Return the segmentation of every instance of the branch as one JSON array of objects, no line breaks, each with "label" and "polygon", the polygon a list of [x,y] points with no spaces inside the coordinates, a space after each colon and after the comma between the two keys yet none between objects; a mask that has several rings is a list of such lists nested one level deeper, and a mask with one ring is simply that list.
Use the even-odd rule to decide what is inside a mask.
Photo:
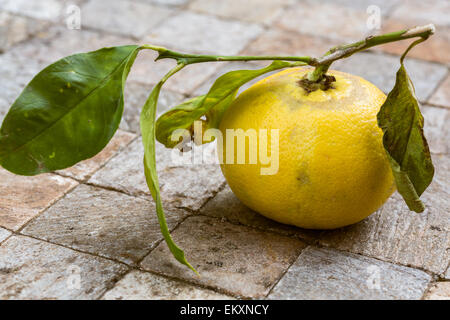
[{"label": "branch", "polygon": [[375,46],[392,42],[404,40],[412,38],[419,37],[426,39],[435,32],[435,28],[433,24],[429,24],[424,26],[420,26],[405,30],[376,36],[370,36],[361,41],[346,45],[334,47],[322,57],[317,60],[319,65],[332,63],[332,62],[349,56],[355,53]]},{"label": "branch", "polygon": [[267,60],[298,61],[316,67],[314,71],[307,74],[307,81],[312,82],[319,82],[324,79],[324,76],[332,62],[352,55],[357,52],[362,51],[375,46],[392,42],[418,37],[425,40],[436,31],[433,23],[428,25],[420,26],[405,30],[385,34],[377,36],[370,36],[360,41],[345,45],[338,46],[331,49],[324,55],[318,59],[307,56],[233,56],[211,55],[186,54],[167,49],[162,47],[149,45],[144,45],[140,48],[146,49],[150,49],[160,52],[156,60],[169,58],[174,59],[180,64],[186,65],[203,62],[226,61],[244,61]]}]

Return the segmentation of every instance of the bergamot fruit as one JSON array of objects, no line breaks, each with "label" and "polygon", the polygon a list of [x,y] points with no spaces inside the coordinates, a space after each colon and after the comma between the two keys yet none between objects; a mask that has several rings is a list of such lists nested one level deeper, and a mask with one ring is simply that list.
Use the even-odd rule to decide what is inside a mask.
[{"label": "bergamot fruit", "polygon": [[[376,86],[357,76],[337,71],[329,71],[328,75],[334,76],[335,80],[329,89],[309,92],[300,86],[299,82],[311,68],[293,68],[277,73],[256,83],[239,95],[224,114],[220,126],[224,139],[223,146],[219,144],[219,154],[223,156],[222,171],[233,192],[247,206],[265,216],[279,222],[309,229],[332,229],[356,223],[377,210],[395,190],[393,175],[382,142],[382,131],[377,125],[377,113],[387,97]],[[237,139],[227,136],[227,129],[257,132],[257,147],[251,145],[249,135],[245,144],[245,163],[238,163],[239,153]],[[267,142],[271,159],[278,152],[278,164],[271,163],[278,170],[273,174],[262,174],[262,169],[268,167],[267,159],[261,159],[258,147]],[[278,151],[270,139],[276,138],[273,129],[278,129]],[[251,158],[250,152],[258,152],[256,163],[249,163]],[[267,130],[267,141],[262,141],[260,134],[262,128]],[[237,140],[232,149],[227,148],[227,139]],[[226,161],[226,154],[232,151],[230,158],[234,161]]]}]

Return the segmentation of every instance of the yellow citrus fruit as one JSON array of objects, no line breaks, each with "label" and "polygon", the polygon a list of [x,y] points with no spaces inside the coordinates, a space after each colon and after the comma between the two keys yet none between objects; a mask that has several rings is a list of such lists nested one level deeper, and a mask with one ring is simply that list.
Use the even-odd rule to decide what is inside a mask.
[{"label": "yellow citrus fruit", "polygon": [[[382,131],[377,125],[376,115],[386,96],[374,85],[360,77],[337,71],[329,71],[336,79],[331,89],[315,91],[308,93],[297,83],[311,68],[293,68],[279,72],[256,83],[237,97],[224,115],[220,127],[224,139],[223,147],[219,143],[219,155],[223,156],[221,168],[228,183],[235,194],[245,205],[271,219],[283,223],[311,229],[332,229],[355,223],[365,218],[379,208],[393,192],[395,187],[389,163],[382,144]],[[256,129],[256,147],[249,142],[254,136],[247,134],[245,146],[239,150],[238,138],[227,136],[228,129],[240,129],[246,133]],[[269,168],[269,162],[259,154],[266,144],[273,166],[278,170],[273,174],[262,174],[264,168]],[[238,163],[240,154],[245,148],[245,162]],[[258,155],[256,161],[251,162],[251,152]],[[278,151],[275,142],[277,132],[272,129],[278,129]],[[267,140],[260,133],[267,129]],[[234,146],[226,145],[235,140]],[[278,168],[275,162],[278,157]]]}]

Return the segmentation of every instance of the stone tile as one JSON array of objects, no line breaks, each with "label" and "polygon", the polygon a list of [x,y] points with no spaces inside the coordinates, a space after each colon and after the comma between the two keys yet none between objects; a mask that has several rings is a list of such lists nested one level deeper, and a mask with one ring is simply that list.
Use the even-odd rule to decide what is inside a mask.
[{"label": "stone tile", "polygon": [[441,83],[437,90],[434,92],[428,101],[430,103],[437,105],[445,106],[450,108],[450,76],[447,76],[445,80]]},{"label": "stone tile", "polygon": [[395,19],[401,19],[408,16],[408,19],[413,21],[417,25],[432,23],[439,25],[446,26],[450,26],[450,21],[448,18],[450,15],[450,3],[445,0],[430,0],[425,2],[418,0],[411,0],[407,1],[401,1],[400,3],[393,11],[390,15],[390,18]]},{"label": "stone tile", "polygon": [[246,227],[233,225],[216,219],[205,217],[190,217],[181,224],[172,234],[175,241],[185,252],[187,258],[199,273],[200,277],[196,276],[193,272],[176,261],[170,253],[165,243],[162,243],[147,256],[140,265],[145,269],[158,272],[173,277],[181,278],[210,287],[215,287],[240,296],[257,298],[265,296],[278,279],[295,260],[305,245],[300,241],[290,238],[254,230]]},{"label": "stone tile", "polygon": [[260,34],[263,29],[259,25],[255,24],[220,19],[212,16],[204,15],[186,11],[169,18],[159,26],[153,29],[151,34],[144,39],[149,43],[158,44],[172,48],[187,51],[187,52],[228,54],[236,54],[244,48],[246,44]]},{"label": "stone tile", "polygon": [[[194,147],[195,152],[185,152],[184,159],[176,149],[168,149],[158,143],[156,150],[156,160],[162,198],[166,205],[197,210],[220,189],[225,180],[218,165],[212,162],[216,159],[214,144],[205,145],[202,153],[201,147]],[[132,195],[150,195],[145,179],[142,160],[144,152],[141,139],[136,139],[126,149],[110,161],[90,179],[89,183],[122,191]],[[202,155],[204,160],[202,165],[199,160]],[[196,162],[192,161],[193,156]]]},{"label": "stone tile", "polygon": [[71,179],[52,174],[44,174],[32,177],[18,176],[0,168],[0,199],[3,199],[0,203],[0,225],[13,230],[17,230],[27,222],[47,208],[78,184],[77,182]]},{"label": "stone tile", "polygon": [[431,153],[440,154],[448,154],[450,151],[450,126],[448,125],[450,122],[450,110],[442,108],[433,107],[429,106],[423,106],[421,111],[425,120],[424,128],[425,136],[426,136]]},{"label": "stone tile", "polygon": [[[435,34],[427,39],[428,40],[414,47],[407,55],[410,57],[442,63],[450,63],[450,27],[437,26]],[[393,19],[386,19],[382,21],[381,33],[387,33],[411,28],[417,25],[417,22],[413,20],[405,20],[406,17],[403,17],[403,20]],[[401,56],[413,40],[408,40],[404,41],[399,41],[374,47],[373,50],[388,52],[394,54]],[[431,20],[429,23],[434,21]]]},{"label": "stone tile", "polygon": [[392,264],[354,254],[339,251],[331,249],[308,247],[301,254],[297,261],[292,265],[288,271],[275,287],[268,299],[342,299],[381,299],[385,300],[398,299],[420,299],[426,289],[431,277],[422,271]]},{"label": "stone tile", "polygon": [[434,284],[433,285],[430,290],[425,296],[425,300],[450,300],[450,282],[438,282]]},{"label": "stone tile", "polygon": [[53,21],[56,22],[63,18],[65,14],[65,9],[68,5],[73,4],[79,4],[79,0],[72,1],[66,0],[0,0],[0,10],[3,10],[18,14],[37,19]]},{"label": "stone tile", "polygon": [[[22,233],[58,244],[120,261],[129,264],[134,264],[141,260],[162,237],[154,204],[147,200],[133,197],[120,193],[90,186],[81,185],[24,228]],[[165,208],[166,217],[168,222],[169,228],[173,228],[180,220],[187,216],[187,212],[177,209],[171,209]]]},{"label": "stone tile", "polygon": [[[396,72],[400,66],[399,58],[393,56],[368,52],[365,52],[356,54],[351,57],[335,62],[331,68],[351,73],[362,77],[376,85],[387,94],[392,89],[395,83]],[[414,85],[417,97],[422,101],[426,101],[436,87],[447,73],[447,67],[429,62],[419,60],[408,57],[405,61],[405,66],[410,77]]]},{"label": "stone tile", "polygon": [[398,193],[394,194],[381,209],[361,222],[345,228],[325,232],[319,242],[324,245],[347,251],[361,254],[387,261],[414,267],[430,271],[436,274],[441,275],[445,273],[449,264],[450,258],[450,209],[449,191],[447,186],[450,179],[450,158],[446,155],[437,155],[432,158],[436,170],[433,182],[421,197],[426,207],[425,211],[419,214],[409,211],[405,203]]},{"label": "stone tile", "polygon": [[131,271],[110,290],[103,296],[102,300],[226,300],[231,298],[225,295],[209,290],[200,288],[177,281],[168,279],[160,276],[145,272],[137,271]]},{"label": "stone tile", "polygon": [[315,36],[302,34],[292,31],[275,28],[271,28],[247,46],[241,54],[246,55],[285,55],[308,56],[319,57],[326,53],[331,47],[341,44],[341,42],[333,39],[329,39]]},{"label": "stone tile", "polygon": [[320,235],[321,231],[308,230],[282,224],[269,219],[250,209],[240,202],[240,201],[231,190],[227,184],[224,189],[217,194],[213,199],[209,200],[201,210],[200,214],[218,218],[233,223],[273,232],[289,236],[295,236],[301,239],[307,240],[309,242],[313,241]]},{"label": "stone tile", "polygon": [[10,13],[6,12],[0,12],[0,52],[6,51],[8,49],[13,45],[17,43],[25,40],[36,33],[41,31],[50,25],[48,22],[14,15]]},{"label": "stone tile", "polygon": [[70,177],[75,179],[84,181],[90,177],[110,159],[117,153],[119,152],[134,139],[136,135],[124,131],[118,130],[107,146],[99,153],[95,156],[91,158],[78,163],[71,167],[63,170],[57,171],[61,175]]},{"label": "stone tile", "polygon": [[189,9],[199,12],[218,16],[228,18],[251,22],[270,24],[275,17],[279,16],[287,5],[292,4],[294,0],[269,1],[251,0],[244,1],[238,0],[230,0],[226,1],[216,0],[195,0],[189,4]]},{"label": "stone tile", "polygon": [[311,0],[306,0],[291,6],[280,16],[276,20],[274,25],[289,30],[317,36],[321,36],[346,42],[360,40],[374,31],[368,29],[366,22],[368,16],[365,9],[359,8],[355,6],[342,6],[333,2],[319,2]]},{"label": "stone tile", "polygon": [[138,38],[145,36],[153,28],[157,26],[171,14],[173,10],[159,6],[155,6],[136,1],[120,0],[111,1],[107,0],[91,0],[82,6],[82,24],[89,27],[99,29],[103,31],[117,33]]},{"label": "stone tile", "polygon": [[98,297],[115,283],[120,275],[126,272],[127,268],[123,265],[89,255],[80,253],[55,245],[22,236],[13,236],[0,246],[0,299],[94,299]]},{"label": "stone tile", "polygon": [[11,232],[5,229],[0,227],[0,242],[4,241],[7,238],[11,235]]},{"label": "stone tile", "polygon": [[[125,92],[125,103],[124,112],[120,126],[121,129],[133,132],[140,135],[140,114],[142,107],[145,103],[152,89],[150,85],[133,82],[129,81],[126,85]],[[185,98],[183,95],[172,91],[163,89],[160,94],[158,104],[157,117],[171,108],[181,103]]]}]

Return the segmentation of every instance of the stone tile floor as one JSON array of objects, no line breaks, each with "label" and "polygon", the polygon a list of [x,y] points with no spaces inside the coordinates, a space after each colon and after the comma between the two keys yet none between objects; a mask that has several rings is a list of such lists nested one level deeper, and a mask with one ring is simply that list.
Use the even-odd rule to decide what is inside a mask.
[{"label": "stone tile floor", "polygon": [[[141,164],[142,150],[139,134],[139,110],[152,86],[172,66],[170,61],[153,62],[154,54],[150,52],[138,56],[126,87],[125,110],[121,128],[106,149],[95,157],[66,170],[34,177],[15,176],[0,168],[0,299],[223,299],[246,298],[291,299],[450,299],[450,199],[449,195],[450,145],[449,4],[446,0],[421,1],[377,0],[352,1],[268,0],[235,1],[209,0],[82,0],[70,1],[48,0],[0,0],[0,121],[10,105],[35,73],[51,62],[66,55],[107,46],[135,43],[152,43],[192,52],[219,52],[223,54],[262,54],[319,55],[334,45],[373,33],[367,28],[368,6],[373,5],[380,9],[381,31],[390,31],[425,23],[435,23],[438,32],[430,40],[412,50],[406,64],[416,88],[426,120],[425,127],[436,168],[436,178],[423,197],[428,208],[421,214],[410,213],[397,193],[377,212],[358,224],[334,231],[309,231],[279,224],[264,218],[241,204],[226,185],[217,165],[189,165],[181,160],[175,164],[170,161],[171,151],[158,146],[158,169],[169,228],[201,275],[197,276],[174,261],[161,237],[153,203],[143,179]],[[337,63],[332,67],[364,76],[386,92],[392,87],[399,57],[407,44],[395,42]],[[191,95],[204,93],[219,74],[246,66],[242,63],[211,63],[188,67],[167,83],[160,98],[160,113]],[[67,29],[68,7],[73,3],[81,9],[81,30]],[[212,159],[214,149],[208,148],[204,156]],[[261,63],[253,63],[248,68],[258,67]]]}]

